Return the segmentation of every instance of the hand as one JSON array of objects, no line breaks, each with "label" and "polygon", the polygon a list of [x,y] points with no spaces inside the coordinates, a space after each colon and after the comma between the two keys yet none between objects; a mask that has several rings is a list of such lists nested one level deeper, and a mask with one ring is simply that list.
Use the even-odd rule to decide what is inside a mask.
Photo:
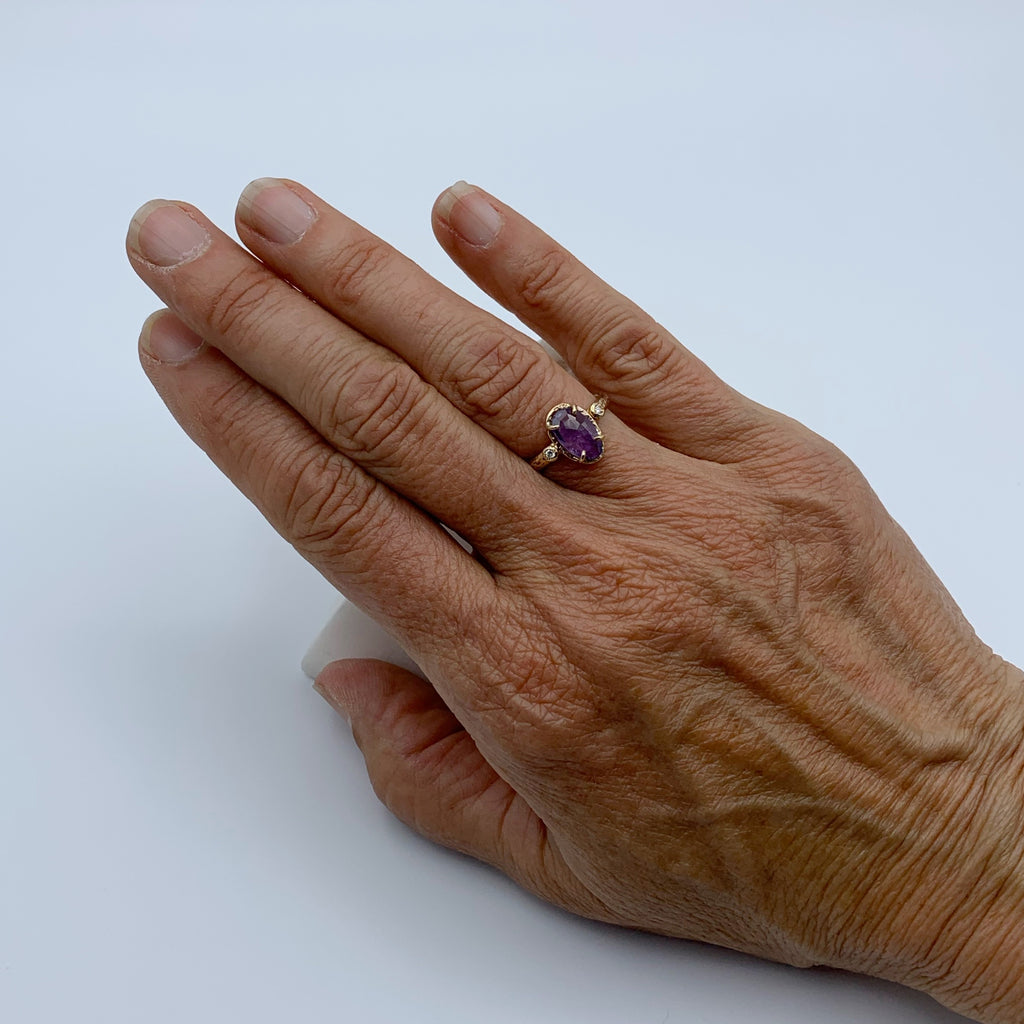
[{"label": "hand", "polygon": [[[321,692],[350,718],[377,793],[398,816],[427,836],[493,864],[545,899],[592,918],[723,945],[798,965],[826,964],[900,980],[990,1024],[1019,1022],[1024,1011],[1024,691],[1021,673],[983,646],[941,585],[847,458],[816,434],[734,392],[659,326],[506,205],[464,184],[447,191],[434,207],[434,230],[448,253],[473,280],[552,345],[566,362],[456,295],[297,183],[267,180],[248,187],[238,207],[237,229],[256,260],[189,205],[156,202],[141,208],[129,231],[128,252],[138,274],[171,307],[148,319],[141,337],[141,363],[179,423],[306,559],[400,640],[431,682],[379,662],[335,662],[318,679]],[[558,402],[589,406],[595,394],[608,396],[605,458],[589,466],[559,459],[541,475],[525,461],[546,445],[545,415]],[[437,524],[444,523],[473,545],[471,556]]]}]

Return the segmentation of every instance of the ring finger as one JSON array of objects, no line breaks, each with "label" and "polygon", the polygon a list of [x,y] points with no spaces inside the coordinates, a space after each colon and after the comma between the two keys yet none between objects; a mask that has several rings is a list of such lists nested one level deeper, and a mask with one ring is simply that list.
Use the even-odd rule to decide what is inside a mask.
[{"label": "ring finger", "polygon": [[[552,345],[582,382],[607,395],[624,420],[641,434],[676,451],[710,462],[737,463],[762,451],[766,436],[780,418],[732,389],[640,308],[601,280],[570,253],[511,208],[477,188],[461,182],[440,196],[434,210],[434,233],[452,258],[479,286]],[[499,230],[481,231],[484,222],[491,222]]]}]

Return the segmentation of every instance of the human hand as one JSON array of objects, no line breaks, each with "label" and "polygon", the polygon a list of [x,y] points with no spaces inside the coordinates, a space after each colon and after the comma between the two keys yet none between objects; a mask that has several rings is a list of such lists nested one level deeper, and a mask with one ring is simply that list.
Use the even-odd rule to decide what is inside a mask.
[{"label": "human hand", "polygon": [[[128,251],[137,273],[172,308],[148,319],[141,338],[142,365],[180,424],[307,560],[397,637],[431,682],[379,662],[335,662],[317,680],[322,693],[350,718],[378,795],[401,818],[426,836],[492,863],[539,896],[587,917],[718,944],[798,965],[825,964],[878,975],[928,991],[947,1005],[991,1024],[1019,1022],[1024,1012],[1024,698],[1021,673],[986,648],[848,459],[811,431],[731,390],[658,325],[507,206],[465,185],[444,193],[433,217],[439,241],[471,278],[553,346],[568,369],[523,335],[465,301],[298,184],[271,181],[250,185],[239,205],[237,229],[257,261],[190,206],[155,202],[141,209],[129,230]],[[587,467],[560,458],[541,475],[524,461],[546,445],[545,414],[560,401],[588,407],[596,394],[608,396],[605,458]],[[473,544],[473,557],[437,525],[440,521]]]}]

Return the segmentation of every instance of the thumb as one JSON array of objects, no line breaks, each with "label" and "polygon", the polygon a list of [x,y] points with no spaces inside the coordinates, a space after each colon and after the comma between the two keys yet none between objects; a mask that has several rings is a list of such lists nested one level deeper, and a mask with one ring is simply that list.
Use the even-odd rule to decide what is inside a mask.
[{"label": "thumb", "polygon": [[593,899],[571,873],[551,839],[544,824],[526,802],[488,763],[471,737],[428,682],[402,668],[377,660],[344,660],[330,663],[316,679],[315,688],[339,713],[348,718],[377,796],[395,816],[426,838],[493,865],[542,898],[588,916],[606,916],[595,912]]}]

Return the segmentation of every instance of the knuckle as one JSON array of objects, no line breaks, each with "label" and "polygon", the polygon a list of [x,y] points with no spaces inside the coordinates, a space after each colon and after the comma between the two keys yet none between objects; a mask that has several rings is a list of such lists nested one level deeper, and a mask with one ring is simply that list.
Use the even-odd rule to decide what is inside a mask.
[{"label": "knuckle", "polygon": [[294,456],[286,475],[293,482],[283,505],[282,518],[285,534],[301,551],[317,556],[350,546],[354,535],[364,532],[359,524],[374,520],[372,509],[376,489],[352,464],[330,451],[319,450]]},{"label": "knuckle", "polygon": [[563,304],[567,295],[573,291],[577,275],[575,259],[564,250],[557,248],[552,248],[542,252],[523,272],[520,280],[519,291],[522,299],[529,307],[546,308]]},{"label": "knuckle", "polygon": [[235,339],[243,341],[271,316],[279,301],[275,296],[281,281],[269,275],[261,266],[247,265],[235,274],[217,296],[211,306],[208,320],[215,333],[221,336],[233,335]]},{"label": "knuckle", "polygon": [[523,406],[524,391],[532,395],[542,389],[550,361],[538,345],[520,340],[501,328],[489,326],[464,328],[449,343],[454,354],[440,372],[439,382],[444,393],[455,397],[462,411],[477,421],[501,421]]},{"label": "knuckle", "polygon": [[325,416],[331,434],[345,450],[357,459],[379,462],[386,459],[417,435],[426,406],[427,391],[421,380],[403,363],[396,360],[379,363],[373,368],[362,367],[357,373],[344,374],[345,384],[338,386],[329,381],[324,390]]},{"label": "knuckle", "polygon": [[807,431],[806,435],[790,439],[787,445],[773,455],[767,495],[778,521],[777,533],[798,551],[813,552],[807,562],[825,572],[822,580],[839,591],[843,581],[859,580],[870,574],[869,564],[878,558],[879,529],[887,518],[869,485],[848,457],[831,443]]},{"label": "knuckle", "polygon": [[862,497],[867,483],[851,461],[835,444],[802,427],[795,433],[784,429],[776,441],[776,448],[772,454],[774,479],[816,492],[832,504],[847,505],[853,497]]},{"label": "knuckle", "polygon": [[279,411],[266,401],[267,396],[259,384],[246,376],[238,375],[226,388],[222,385],[208,387],[201,396],[200,413],[196,421],[201,434],[201,446],[208,451],[219,450],[230,468],[225,470],[244,492],[267,500],[260,501],[261,507],[272,508],[274,487],[279,486],[277,474],[267,472],[267,452],[276,449],[280,435]]},{"label": "knuckle", "polygon": [[361,301],[369,281],[381,272],[391,255],[391,249],[379,239],[362,237],[339,247],[329,258],[323,271],[328,293],[334,301],[343,306],[351,306]]},{"label": "knuckle", "polygon": [[655,323],[639,316],[632,310],[614,310],[592,325],[585,333],[580,355],[585,362],[613,369],[616,380],[628,383],[642,382],[655,383],[677,373],[682,352],[678,342],[666,335]]}]

